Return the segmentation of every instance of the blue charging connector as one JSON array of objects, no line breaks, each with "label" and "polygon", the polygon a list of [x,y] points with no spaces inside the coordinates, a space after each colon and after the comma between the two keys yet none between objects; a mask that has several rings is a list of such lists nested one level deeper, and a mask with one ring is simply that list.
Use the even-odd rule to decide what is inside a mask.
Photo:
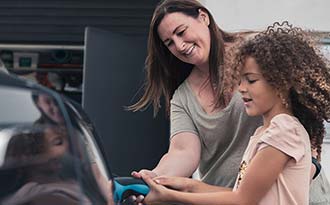
[{"label": "blue charging connector", "polygon": [[141,195],[146,196],[149,192],[150,190],[147,184],[141,179],[139,179],[131,177],[115,177],[113,181],[114,181],[114,188],[113,193],[114,201],[115,203],[122,202],[130,196],[134,195],[136,196]]}]

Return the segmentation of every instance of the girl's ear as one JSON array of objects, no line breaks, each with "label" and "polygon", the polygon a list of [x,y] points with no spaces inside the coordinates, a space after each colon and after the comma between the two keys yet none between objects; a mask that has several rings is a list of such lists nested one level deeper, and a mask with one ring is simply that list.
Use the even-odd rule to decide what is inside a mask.
[{"label": "girl's ear", "polygon": [[206,12],[201,9],[199,9],[199,18],[201,21],[202,22],[207,26],[209,26],[210,22],[209,16],[207,12]]},{"label": "girl's ear", "polygon": [[288,93],[284,93],[278,90],[277,89],[277,94],[281,101],[281,102],[285,107],[286,108],[288,109],[289,107],[289,100]]}]

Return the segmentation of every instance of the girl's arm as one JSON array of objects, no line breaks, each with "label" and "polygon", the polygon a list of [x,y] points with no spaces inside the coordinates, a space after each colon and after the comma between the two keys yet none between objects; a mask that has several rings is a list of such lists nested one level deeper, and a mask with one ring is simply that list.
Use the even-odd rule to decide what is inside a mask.
[{"label": "girl's arm", "polygon": [[269,146],[259,151],[250,163],[242,180],[238,188],[235,192],[222,192],[200,193],[188,193],[176,191],[168,189],[163,186],[156,183],[150,178],[146,176],[143,176],[146,183],[148,183],[151,189],[144,202],[149,205],[164,203],[175,203],[195,205],[241,205],[246,204],[250,205],[257,204],[269,190],[276,180],[290,158],[289,156],[275,148]]},{"label": "girl's arm", "polygon": [[188,178],[184,177],[173,177],[162,176],[154,178],[154,181],[158,184],[165,186],[168,188],[175,190],[184,192],[199,193],[217,192],[224,191],[231,191],[232,189],[230,188],[211,185],[204,183],[198,180]]}]

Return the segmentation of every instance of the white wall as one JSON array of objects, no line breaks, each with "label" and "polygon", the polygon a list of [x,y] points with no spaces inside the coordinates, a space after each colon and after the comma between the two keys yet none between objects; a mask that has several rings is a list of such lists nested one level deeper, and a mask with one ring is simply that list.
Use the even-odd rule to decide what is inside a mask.
[{"label": "white wall", "polygon": [[255,29],[259,30],[264,28],[276,21],[280,21],[287,20],[291,23],[299,27],[322,31],[330,31],[330,0],[253,0],[201,0],[199,1],[210,10],[220,27],[227,31],[231,31]]}]

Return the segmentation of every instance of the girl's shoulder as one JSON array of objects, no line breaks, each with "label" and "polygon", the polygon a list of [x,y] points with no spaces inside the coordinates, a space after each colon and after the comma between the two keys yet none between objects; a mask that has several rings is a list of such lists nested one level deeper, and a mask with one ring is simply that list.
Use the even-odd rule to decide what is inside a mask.
[{"label": "girl's shoulder", "polygon": [[284,113],[281,113],[276,115],[272,118],[271,122],[272,121],[276,121],[281,119],[281,120],[296,121],[297,119],[295,116]]},{"label": "girl's shoulder", "polygon": [[298,133],[296,132],[300,130],[304,130],[303,126],[298,119],[294,116],[282,113],[275,116],[271,119],[270,125],[268,129],[266,129],[273,132],[290,133]]},{"label": "girl's shoulder", "polygon": [[[279,150],[294,158],[297,163],[310,149],[309,135],[297,118],[293,116],[286,114],[279,114],[274,117],[271,121],[270,126],[266,129],[264,133],[260,138],[260,143],[274,147]],[[265,146],[261,146],[260,149]]]},{"label": "girl's shoulder", "polygon": [[270,127],[274,127],[285,128],[292,129],[298,127],[300,127],[301,124],[298,119],[294,116],[288,114],[282,113],[277,115],[272,118],[270,123]]},{"label": "girl's shoulder", "polygon": [[266,130],[265,135],[266,139],[268,137],[274,137],[278,140],[282,139],[288,142],[290,142],[288,141],[295,142],[304,141],[310,138],[307,132],[304,127],[296,117],[286,114],[279,114],[275,116],[274,116],[271,121],[269,126]]}]

